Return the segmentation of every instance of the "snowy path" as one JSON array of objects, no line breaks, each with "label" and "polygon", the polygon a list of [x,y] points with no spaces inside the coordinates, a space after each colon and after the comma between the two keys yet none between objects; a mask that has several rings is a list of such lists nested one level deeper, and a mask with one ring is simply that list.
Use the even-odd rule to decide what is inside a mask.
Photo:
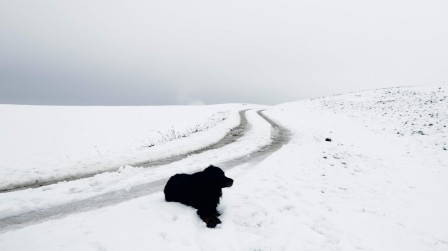
[{"label": "snowy path", "polygon": [[271,137],[271,144],[267,145],[250,155],[247,155],[224,162],[219,164],[224,170],[226,170],[238,165],[242,165],[248,162],[252,162],[253,165],[260,162],[268,156],[289,142],[291,138],[291,134],[289,130],[282,126],[277,123],[265,115],[264,116],[263,111],[258,111],[257,114],[267,121],[272,126]]},{"label": "snowy path", "polygon": [[[214,149],[218,149],[225,145],[232,143],[238,140],[247,130],[247,121],[245,113],[248,109],[239,111],[240,122],[237,126],[233,128],[221,139],[218,142],[203,146],[198,149],[195,149],[187,152],[172,156],[140,162],[134,163],[129,164],[133,166],[146,167],[150,167],[164,165],[172,163],[178,161],[187,157],[190,155],[197,154]],[[7,192],[15,191],[23,189],[34,188],[50,185],[65,181],[71,181],[80,179],[89,178],[99,174],[106,173],[116,172],[120,167],[115,166],[109,168],[93,171],[92,172],[74,175],[51,179],[52,180],[47,180],[37,181],[33,183],[20,183],[9,186],[7,189],[1,189],[0,193]]]},{"label": "snowy path", "polygon": [[[252,121],[248,124],[247,109],[240,112],[241,118],[241,122],[239,126],[234,129],[224,138],[217,143],[193,152],[198,158],[202,158],[202,163],[212,162],[227,170],[235,166],[250,162],[257,163],[261,161],[271,154],[276,151],[290,140],[290,135],[289,131],[270,119],[260,111],[249,110],[252,114],[252,120],[257,117],[258,121]],[[54,219],[62,218],[71,214],[93,210],[103,207],[116,204],[153,193],[161,191],[170,175],[168,175],[163,178],[123,189],[120,189],[79,200],[74,200],[66,203],[28,212],[5,217],[0,222],[0,232],[5,232]],[[184,155],[178,155],[178,156],[154,162],[138,163],[144,168],[163,165],[165,169],[169,169],[170,165],[177,163],[181,165],[188,160],[192,164],[197,163],[194,156]],[[220,155],[226,155],[230,152],[236,152],[231,149],[226,150],[225,148],[234,145],[239,149],[243,145],[247,145],[250,141],[255,142],[247,155],[241,150],[242,155],[235,155],[230,158],[220,162],[217,157]],[[258,132],[253,128],[262,121],[268,126],[269,140],[260,141],[257,143],[253,136],[257,138],[263,138],[262,136],[254,134],[267,132],[266,127]],[[45,192],[45,188],[38,188],[18,191],[7,193],[13,196],[18,193],[32,193],[37,190]],[[211,153],[210,156],[200,156],[206,152]],[[68,184],[71,182],[65,182],[59,186]],[[263,145],[259,142],[269,142]],[[252,137],[248,137],[247,134],[252,134]],[[51,186],[58,186],[57,183]],[[213,162],[213,158],[218,161]],[[243,136],[247,137],[245,141]]]}]

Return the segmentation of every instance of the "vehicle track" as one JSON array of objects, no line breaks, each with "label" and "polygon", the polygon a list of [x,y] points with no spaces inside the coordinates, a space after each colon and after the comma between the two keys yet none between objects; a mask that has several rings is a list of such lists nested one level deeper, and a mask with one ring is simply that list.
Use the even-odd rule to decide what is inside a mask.
[{"label": "vehicle track", "polygon": [[247,162],[257,163],[260,162],[271,154],[279,149],[284,145],[290,141],[291,134],[289,130],[283,127],[262,113],[265,110],[261,110],[256,113],[260,116],[270,124],[271,124],[271,143],[263,147],[257,151],[249,155],[247,155],[227,161],[220,163],[220,167],[222,167],[225,171],[235,166],[243,164]]},{"label": "vehicle track", "polygon": [[[136,198],[162,191],[164,186],[169,178],[165,178],[159,180],[133,187],[130,191],[122,190],[111,192],[86,199],[72,202],[46,209],[38,210],[21,215],[13,216],[1,219],[0,224],[0,233],[17,229],[55,219],[62,218],[71,214],[94,210],[99,208],[116,204]],[[250,162],[257,163],[261,161],[290,141],[290,132],[286,129],[263,114],[263,111],[258,111],[257,114],[271,124],[271,143],[251,154],[217,164],[221,167],[226,170],[230,169],[235,166]],[[247,119],[242,115],[242,122],[237,132],[232,132],[236,134],[232,139],[227,139],[227,142],[232,143],[242,136],[247,129]],[[220,143],[219,146],[223,146],[227,144]],[[239,113],[243,114],[245,111]]]},{"label": "vehicle track", "polygon": [[[235,127],[230,130],[224,137],[217,142],[207,146],[185,153],[160,159],[153,160],[133,163],[130,163],[131,166],[146,167],[146,168],[156,166],[169,164],[183,159],[191,155],[198,154],[207,151],[220,148],[226,145],[234,142],[241,138],[248,129],[247,123],[247,119],[244,113],[249,109],[239,111],[240,123]],[[110,173],[115,172],[121,167],[114,167],[104,170],[96,171],[79,175],[64,176],[60,178],[49,180],[18,184],[14,186],[7,189],[0,190],[0,193],[11,192],[31,188],[35,188],[54,184],[65,181],[65,182],[70,181],[93,177],[93,176],[104,173]]]}]

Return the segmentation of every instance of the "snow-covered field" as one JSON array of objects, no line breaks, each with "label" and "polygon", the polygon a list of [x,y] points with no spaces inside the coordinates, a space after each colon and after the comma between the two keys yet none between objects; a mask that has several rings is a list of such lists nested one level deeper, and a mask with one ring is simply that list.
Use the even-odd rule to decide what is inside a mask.
[{"label": "snow-covered field", "polygon": [[[448,105],[448,86],[384,89],[326,97],[283,104],[268,108],[264,114],[293,132],[290,142],[261,162],[250,162],[227,171],[226,175],[235,180],[234,186],[224,190],[220,206],[222,224],[216,229],[208,229],[197,216],[195,210],[177,203],[166,203],[161,192],[96,210],[80,213],[9,231],[0,233],[0,250],[382,250],[448,250]],[[133,182],[176,171],[190,171],[195,166],[205,166],[211,161],[225,161],[226,156],[236,152],[245,153],[269,142],[266,133],[269,129],[252,111],[247,117],[253,128],[247,137],[234,145],[204,153],[152,171],[147,177],[137,166],[122,169],[134,175],[119,177],[127,179],[126,186],[131,192]],[[46,188],[39,188],[0,194],[1,213],[4,217],[29,210],[42,204],[50,206],[64,200],[65,193],[40,197]],[[184,125],[184,129],[197,123],[213,125],[207,130],[211,135],[217,126],[229,129],[233,124],[225,121],[217,123],[207,122],[218,112],[227,111],[226,119],[241,107],[235,106],[213,107]],[[53,191],[74,191],[81,194],[91,192],[92,182],[75,181],[51,186]],[[12,135],[1,144],[18,145]],[[13,113],[13,107],[3,106],[2,113]],[[174,109],[173,118],[184,115]],[[42,144],[49,140],[48,135],[41,138]],[[0,168],[2,173],[6,164],[1,163]],[[121,160],[111,152],[111,158]],[[190,135],[180,140],[190,140]],[[157,130],[166,130],[163,125]],[[142,134],[136,133],[135,140]],[[39,144],[38,136],[33,136]]]},{"label": "snow-covered field", "polygon": [[[230,128],[235,127],[239,122],[238,110],[243,108],[239,105],[192,106],[142,107],[64,107],[0,105],[0,117],[3,118],[0,124],[0,150],[1,154],[0,169],[0,190],[10,188],[18,184],[28,184],[98,172],[105,170],[116,170],[122,165],[162,158],[177,154],[182,154],[215,142],[224,136]],[[191,136],[188,141],[181,139],[187,136]],[[179,150],[173,152],[173,147]]]},{"label": "snow-covered field", "polygon": [[[40,187],[33,189],[23,189],[18,191],[5,193],[0,193],[0,220],[5,218],[35,211],[36,210],[46,210],[52,207],[83,200],[98,196],[103,196],[108,193],[123,190],[127,192],[132,193],[136,186],[158,181],[171,176],[176,173],[183,172],[193,172],[211,164],[219,164],[232,159],[247,155],[270,143],[270,132],[271,128],[269,124],[257,115],[255,111],[249,111],[246,116],[251,125],[247,133],[236,142],[225,146],[219,149],[211,150],[202,153],[189,156],[186,158],[170,164],[148,168],[126,165],[121,167],[118,171],[99,174],[92,177]],[[177,151],[177,142],[173,147],[173,151]],[[194,141],[196,139],[189,136],[188,140]]]}]

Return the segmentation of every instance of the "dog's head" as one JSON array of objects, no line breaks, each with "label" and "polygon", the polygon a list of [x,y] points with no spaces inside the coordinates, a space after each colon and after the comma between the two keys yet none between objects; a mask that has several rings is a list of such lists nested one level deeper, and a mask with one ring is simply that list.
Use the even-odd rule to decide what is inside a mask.
[{"label": "dog's head", "polygon": [[230,187],[233,185],[233,179],[226,177],[223,170],[218,167],[211,165],[204,170],[204,174],[211,179],[212,179],[214,183],[219,184],[219,185],[221,188]]}]

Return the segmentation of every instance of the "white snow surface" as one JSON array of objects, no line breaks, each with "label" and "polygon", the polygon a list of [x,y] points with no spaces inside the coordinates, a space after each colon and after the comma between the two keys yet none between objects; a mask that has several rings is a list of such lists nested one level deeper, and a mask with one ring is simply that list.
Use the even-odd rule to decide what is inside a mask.
[{"label": "white snow surface", "polygon": [[[230,128],[237,126],[239,122],[238,110],[244,108],[240,105],[188,106],[132,107],[65,107],[41,106],[0,105],[0,117],[3,118],[0,124],[0,190],[10,188],[17,184],[29,184],[34,182],[48,181],[108,170],[115,170],[123,165],[164,158],[198,149],[216,142],[226,134]],[[191,136],[188,141],[182,139],[187,136]],[[173,152],[173,148],[179,149]]]},{"label": "white snow surface", "polygon": [[[51,207],[58,206],[68,203],[85,199],[115,191],[124,190],[132,193],[133,187],[166,178],[168,178],[176,173],[183,172],[191,173],[212,164],[218,164],[239,157],[251,154],[271,142],[271,126],[266,121],[256,114],[256,110],[247,111],[247,118],[251,125],[247,133],[236,142],[225,146],[220,149],[210,150],[202,153],[189,156],[186,158],[170,164],[147,168],[127,165],[121,167],[118,171],[99,174],[92,177],[66,182],[62,182],[55,184],[32,189],[27,189],[6,193],[0,193],[0,220],[7,217],[20,215],[26,213],[39,209],[47,209]],[[193,141],[196,140],[190,136],[188,140]],[[178,149],[174,148],[173,151]]]},{"label": "white snow surface", "polygon": [[[416,87],[384,89],[312,99],[278,105],[267,110],[265,114],[292,132],[292,141],[262,161],[241,165],[227,171],[226,175],[235,180],[233,187],[224,189],[220,207],[222,224],[215,229],[208,229],[198,217],[194,209],[178,203],[167,203],[160,192],[112,206],[77,214],[6,232],[0,233],[0,250],[382,250],[448,250],[448,124],[448,86],[437,87]],[[265,127],[252,111],[250,123],[256,127],[245,140],[227,153],[237,151],[250,142],[254,142],[248,149],[268,143]],[[161,167],[150,174],[164,173],[194,170],[195,161],[174,164],[175,168]],[[220,149],[204,158],[191,156],[200,165],[220,155]],[[10,192],[9,198],[2,196],[1,204],[22,196],[24,191]],[[76,183],[75,189],[88,190],[89,183]],[[134,166],[128,170],[139,170]]]}]

